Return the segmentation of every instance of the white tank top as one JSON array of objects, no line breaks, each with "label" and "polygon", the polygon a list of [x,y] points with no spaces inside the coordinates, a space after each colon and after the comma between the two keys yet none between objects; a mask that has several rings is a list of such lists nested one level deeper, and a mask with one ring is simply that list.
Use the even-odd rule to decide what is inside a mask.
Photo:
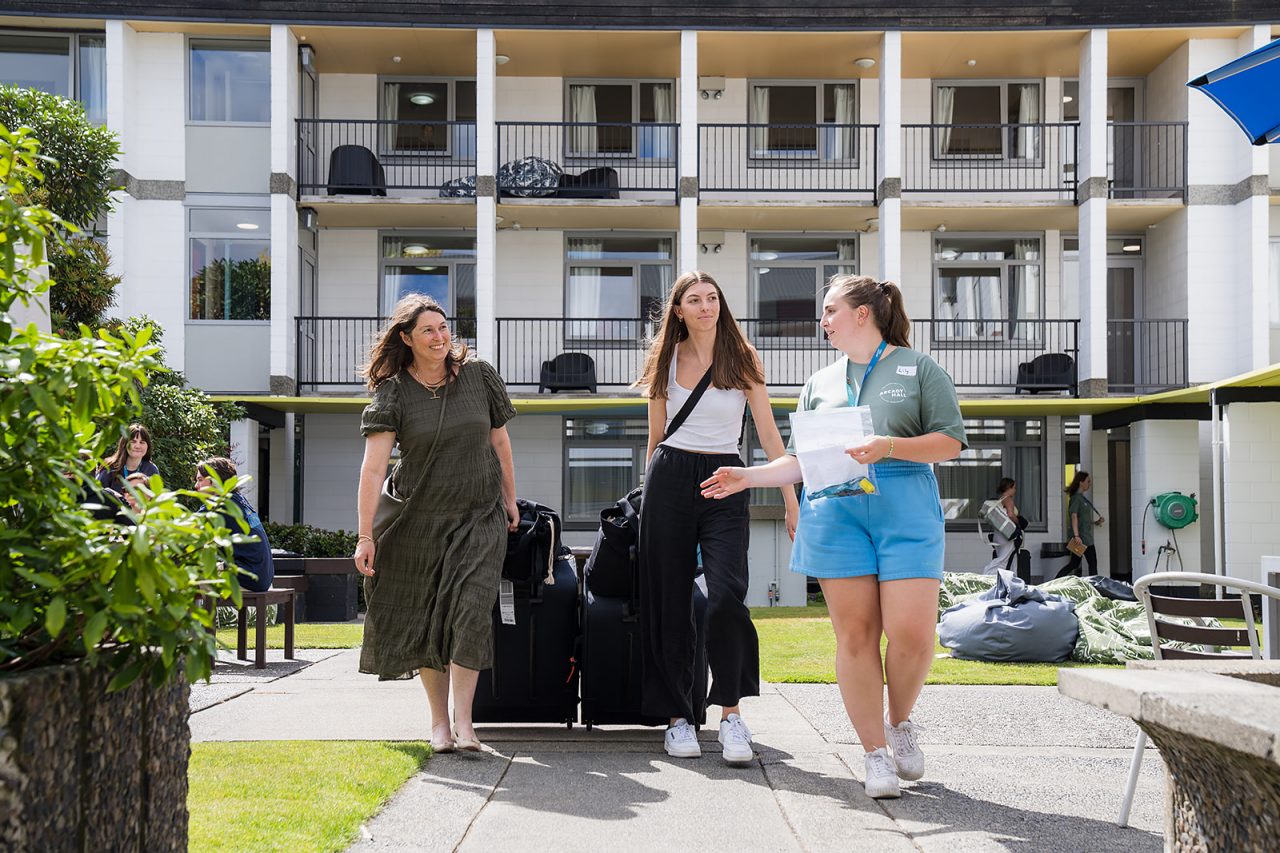
[{"label": "white tank top", "polygon": [[[719,389],[710,384],[678,431],[660,443],[672,448],[709,453],[738,454],[746,397],[744,391]],[[672,357],[668,381],[667,414],[665,428],[669,429],[670,423],[693,393],[676,382],[678,346]]]}]

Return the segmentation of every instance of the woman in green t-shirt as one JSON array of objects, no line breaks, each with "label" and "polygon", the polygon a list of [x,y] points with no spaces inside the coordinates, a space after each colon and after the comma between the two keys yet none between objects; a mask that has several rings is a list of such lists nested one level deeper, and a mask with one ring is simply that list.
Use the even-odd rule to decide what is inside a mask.
[{"label": "woman in green t-shirt", "polygon": [[[856,461],[874,466],[879,494],[802,500],[790,570],[819,578],[836,636],[836,674],[844,704],[865,751],[866,791],[873,798],[899,797],[899,779],[917,780],[924,773],[924,760],[910,716],[934,658],[934,636],[945,543],[944,518],[932,464],[957,457],[967,442],[953,381],[934,360],[909,346],[910,324],[899,287],[864,276],[837,275],[828,284],[821,325],[831,345],[846,356],[811,376],[797,406],[801,412],[869,405],[876,434],[846,451]],[[720,499],[752,487],[782,486],[802,480],[798,458],[790,453],[763,466],[720,468],[702,484],[704,497]],[[883,660],[880,651],[882,633],[889,641]]]},{"label": "woman in green t-shirt", "polygon": [[1079,555],[1073,553],[1066,566],[1055,576],[1080,575],[1082,558],[1088,563],[1090,575],[1097,575],[1097,553],[1095,544],[1093,527],[1102,525],[1105,521],[1085,494],[1092,486],[1092,478],[1086,471],[1076,471],[1072,481],[1065,491],[1069,499],[1067,513],[1066,535],[1069,541],[1078,540],[1084,547],[1083,553]]}]

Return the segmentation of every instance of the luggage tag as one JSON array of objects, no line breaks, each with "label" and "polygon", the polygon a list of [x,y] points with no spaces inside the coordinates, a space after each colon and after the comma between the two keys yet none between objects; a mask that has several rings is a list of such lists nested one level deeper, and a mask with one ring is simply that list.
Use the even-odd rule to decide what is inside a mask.
[{"label": "luggage tag", "polygon": [[505,579],[501,581],[500,588],[499,603],[501,622],[505,625],[516,625],[515,613],[514,590],[513,582]]}]

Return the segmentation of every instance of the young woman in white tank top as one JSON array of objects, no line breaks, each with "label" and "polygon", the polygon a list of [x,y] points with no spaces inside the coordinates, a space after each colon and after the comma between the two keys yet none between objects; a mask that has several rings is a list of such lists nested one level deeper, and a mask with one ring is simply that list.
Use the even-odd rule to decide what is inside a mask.
[{"label": "young woman in white tank top", "polygon": [[[675,757],[699,757],[700,749],[692,724],[701,717],[707,703],[721,706],[720,740],[725,761],[739,766],[753,760],[750,732],[738,712],[741,697],[759,695],[759,643],[747,606],[749,513],[746,492],[732,503],[702,498],[700,483],[722,465],[740,465],[739,443],[748,402],[763,449],[772,461],[786,452],[773,416],[760,358],[742,335],[715,281],[703,271],[683,273],[672,287],[638,384],[648,396],[649,439],[640,528],[641,616],[644,670],[642,712],[671,720],[665,736],[666,752]],[[706,646],[713,679],[709,696],[693,695],[695,648],[693,590],[700,555],[707,588]],[[712,380],[683,423],[669,434],[671,423],[709,370]],[[788,532],[794,538],[799,503],[792,488],[783,488]]]}]

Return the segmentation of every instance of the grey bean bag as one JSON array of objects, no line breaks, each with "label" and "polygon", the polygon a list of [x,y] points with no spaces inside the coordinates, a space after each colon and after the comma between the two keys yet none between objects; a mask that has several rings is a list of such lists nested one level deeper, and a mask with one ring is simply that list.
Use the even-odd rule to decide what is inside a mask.
[{"label": "grey bean bag", "polygon": [[1004,662],[1055,662],[1069,660],[1080,628],[1073,602],[1045,593],[1024,583],[1012,572],[1003,569],[997,571],[997,579],[993,587],[975,598],[956,604],[943,612],[937,627],[941,644],[950,649],[953,656],[963,659]]}]

